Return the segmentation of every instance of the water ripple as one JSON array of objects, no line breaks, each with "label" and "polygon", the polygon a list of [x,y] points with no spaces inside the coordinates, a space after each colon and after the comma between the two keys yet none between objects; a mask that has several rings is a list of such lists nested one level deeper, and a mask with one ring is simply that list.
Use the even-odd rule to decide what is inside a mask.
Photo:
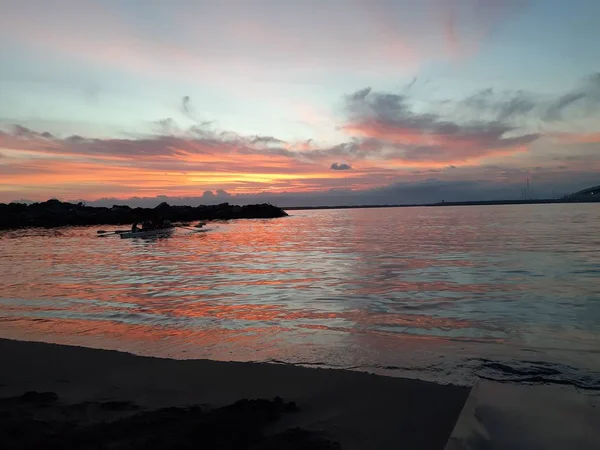
[{"label": "water ripple", "polygon": [[[142,354],[171,357],[280,362],[382,371],[445,382],[468,383],[476,376],[506,381],[571,383],[591,390],[598,386],[600,335],[600,255],[597,251],[600,233],[600,211],[596,205],[542,205],[532,206],[296,211],[288,218],[220,223],[202,235],[180,230],[170,238],[149,240],[98,239],[93,228],[33,229],[0,233],[0,336],[120,349]],[[534,353],[538,362],[529,361]]]}]

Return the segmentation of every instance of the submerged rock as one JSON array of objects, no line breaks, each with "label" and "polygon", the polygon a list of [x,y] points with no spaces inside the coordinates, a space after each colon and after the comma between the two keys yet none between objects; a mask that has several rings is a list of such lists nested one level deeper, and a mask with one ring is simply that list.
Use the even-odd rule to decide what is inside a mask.
[{"label": "submerged rock", "polygon": [[121,225],[160,217],[175,222],[182,222],[200,220],[222,220],[258,218],[262,219],[284,217],[288,214],[281,208],[268,204],[259,204],[243,206],[232,205],[225,203],[216,205],[184,206],[173,206],[163,203],[154,208],[132,208],[126,205],[115,205],[111,208],[86,206],[81,203],[75,204],[52,199],[44,202],[29,205],[17,203],[0,204],[0,229],[11,229],[29,227],[43,227],[48,228],[64,226],[89,225]]}]

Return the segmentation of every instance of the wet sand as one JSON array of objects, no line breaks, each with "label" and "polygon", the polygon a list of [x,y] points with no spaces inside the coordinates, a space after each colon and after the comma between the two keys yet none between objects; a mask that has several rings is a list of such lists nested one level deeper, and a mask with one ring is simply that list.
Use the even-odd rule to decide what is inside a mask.
[{"label": "wet sand", "polygon": [[[157,449],[164,445],[197,446],[204,440],[205,447],[240,448],[443,449],[470,393],[468,388],[342,370],[305,368],[284,365],[150,358],[114,351],[0,339],[1,366],[0,375],[0,432],[16,434],[15,448],[19,448],[19,436],[33,439],[38,432],[49,443],[68,435],[73,448],[84,448],[103,439],[114,448],[135,448],[131,440],[146,436]],[[231,443],[232,436],[246,436],[248,440]],[[19,427],[34,430],[19,434]],[[265,399],[259,402],[239,400]],[[43,434],[50,433],[53,441]]]}]

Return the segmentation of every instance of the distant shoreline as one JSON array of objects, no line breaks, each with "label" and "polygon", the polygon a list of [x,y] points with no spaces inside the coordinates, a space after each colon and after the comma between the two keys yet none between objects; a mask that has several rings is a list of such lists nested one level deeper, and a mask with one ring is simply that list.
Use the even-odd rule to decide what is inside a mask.
[{"label": "distant shoreline", "polygon": [[427,203],[417,204],[393,204],[371,205],[349,205],[327,206],[310,206],[282,207],[283,210],[309,210],[332,209],[352,209],[385,208],[398,208],[421,207],[456,206],[484,206],[507,205],[522,205],[545,204],[564,204],[587,203],[600,203],[600,200],[579,200],[557,199],[541,199],[537,200],[520,200],[476,201],[450,202]]}]

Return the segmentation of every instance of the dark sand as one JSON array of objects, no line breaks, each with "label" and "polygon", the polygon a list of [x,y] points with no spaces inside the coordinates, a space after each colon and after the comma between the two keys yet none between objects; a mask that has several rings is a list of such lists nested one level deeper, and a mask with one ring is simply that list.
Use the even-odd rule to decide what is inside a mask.
[{"label": "dark sand", "polygon": [[[312,369],[282,365],[150,358],[112,351],[0,339],[0,440],[3,448],[25,448],[23,444],[42,436],[46,445],[38,448],[68,448],[60,445],[66,442],[73,448],[104,448],[100,444],[111,444],[113,448],[181,448],[266,448],[421,449],[435,450],[444,448],[469,393],[468,388],[333,369]],[[265,399],[261,401],[238,401],[242,399]],[[24,394],[32,391],[49,395]]]}]

